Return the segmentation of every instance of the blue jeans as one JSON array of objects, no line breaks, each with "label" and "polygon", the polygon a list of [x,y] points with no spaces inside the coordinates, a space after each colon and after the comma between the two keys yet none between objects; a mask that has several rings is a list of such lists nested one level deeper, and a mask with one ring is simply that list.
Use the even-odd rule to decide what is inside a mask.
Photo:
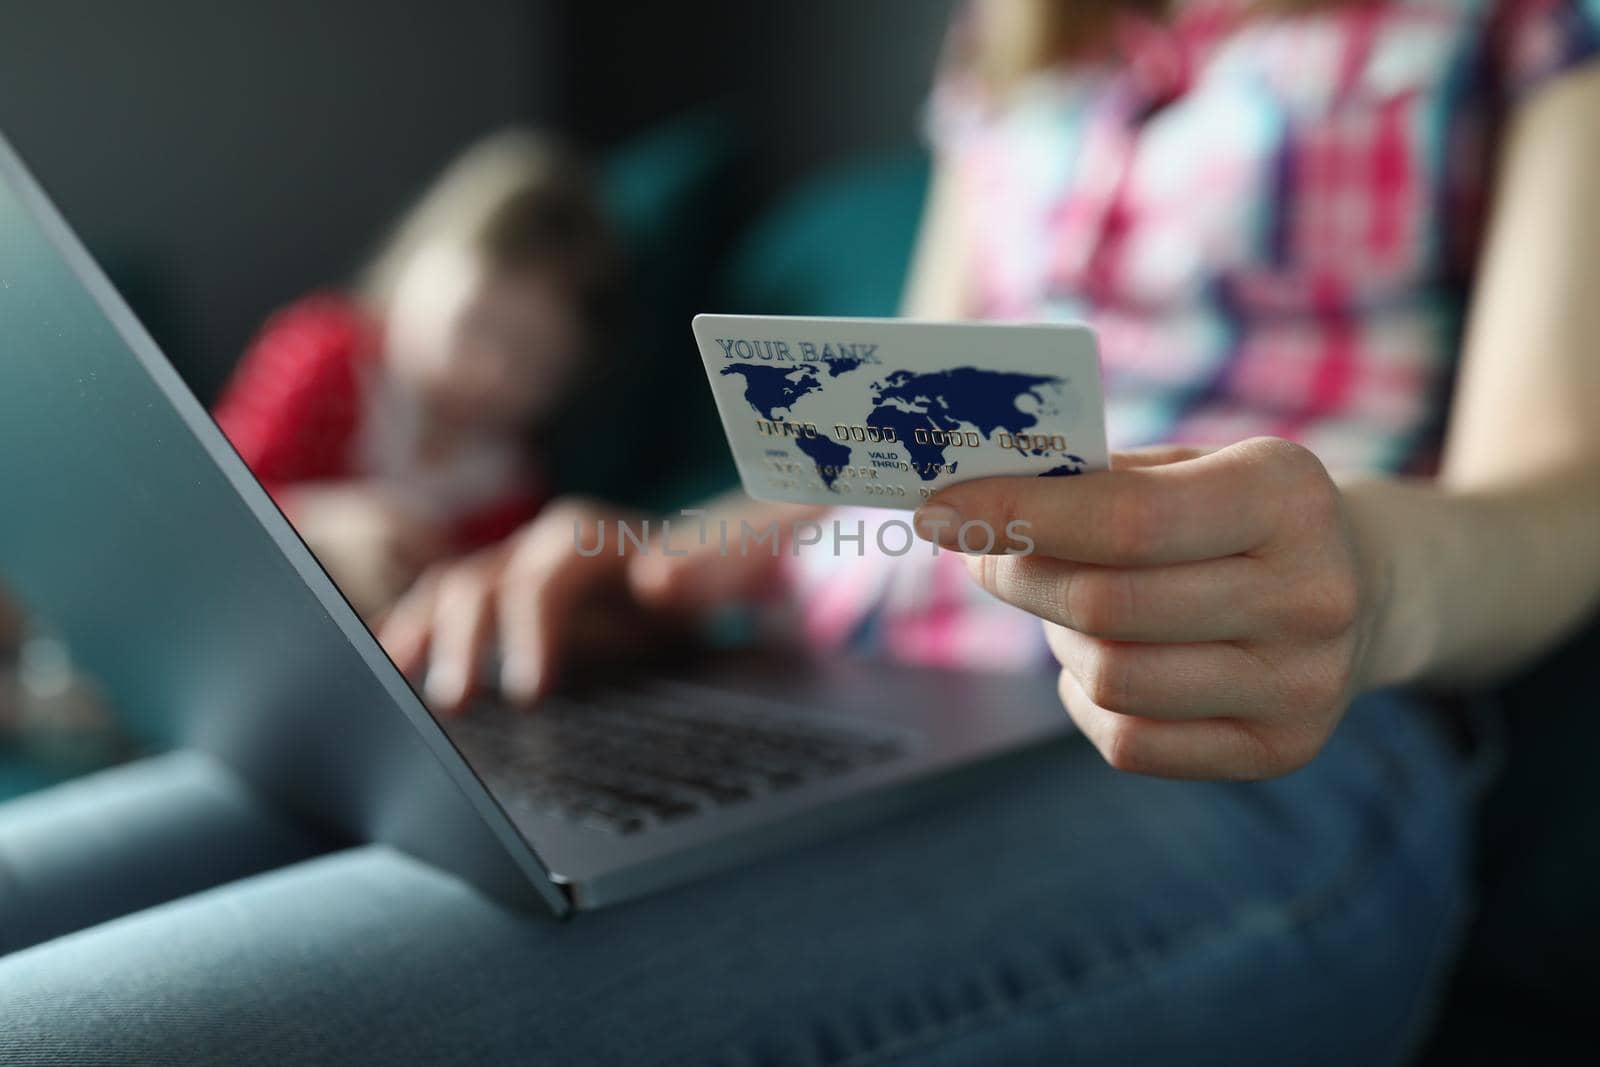
[{"label": "blue jeans", "polygon": [[325,852],[262,806],[225,770],[197,754],[178,753],[113,770],[0,808],[0,947],[51,938],[0,957],[0,1063],[135,1062],[465,1064],[1368,1064],[1402,1061],[1426,1027],[1466,917],[1474,768],[1427,714],[1394,694],[1362,698],[1313,765],[1282,780],[1252,784],[1162,782],[1115,773],[1079,738],[1022,757],[999,784],[672,892],[564,922],[504,910],[448,875],[377,845]]}]

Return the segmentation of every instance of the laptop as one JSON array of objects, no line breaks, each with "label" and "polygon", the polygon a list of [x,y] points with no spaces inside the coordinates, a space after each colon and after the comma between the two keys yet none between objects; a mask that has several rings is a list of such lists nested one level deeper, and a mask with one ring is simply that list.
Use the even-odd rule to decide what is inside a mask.
[{"label": "laptop", "polygon": [[430,714],[94,263],[4,140],[0,141],[0,579],[62,637],[144,744],[191,746],[211,753],[285,808],[345,840],[385,842],[459,875],[506,902],[566,915],[680,884],[1003,772],[1006,758],[1069,732],[1049,675],[941,671],[845,658],[814,661],[792,651],[712,653],[663,671],[557,693],[526,714],[490,705],[442,724]]}]

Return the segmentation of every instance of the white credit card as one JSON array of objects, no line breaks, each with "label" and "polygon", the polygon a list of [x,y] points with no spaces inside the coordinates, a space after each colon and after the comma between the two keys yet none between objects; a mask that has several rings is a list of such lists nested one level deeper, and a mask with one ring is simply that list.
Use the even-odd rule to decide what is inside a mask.
[{"label": "white credit card", "polygon": [[1107,469],[1108,461],[1099,360],[1093,331],[1078,324],[937,323],[890,319],[699,315],[692,326],[744,487],[752,497],[769,500],[914,509],[935,492],[957,482],[987,476],[1058,476]]}]

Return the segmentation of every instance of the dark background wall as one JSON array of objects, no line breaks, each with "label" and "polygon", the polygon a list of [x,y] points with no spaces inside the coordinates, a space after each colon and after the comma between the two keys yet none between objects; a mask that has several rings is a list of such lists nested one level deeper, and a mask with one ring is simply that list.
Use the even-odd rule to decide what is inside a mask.
[{"label": "dark background wall", "polygon": [[263,314],[301,292],[345,278],[419,186],[458,148],[488,129],[518,119],[553,125],[597,153],[693,105],[717,101],[746,116],[750,202],[761,203],[797,177],[847,155],[910,141],[951,0],[704,0],[700,2],[603,4],[576,0],[258,0],[223,4],[210,0],[0,0],[0,125],[202,397],[211,397]]},{"label": "dark background wall", "polygon": [[751,124],[759,166],[750,180],[769,186],[842,156],[914,139],[917,134],[921,108],[954,0],[694,0],[685,4],[570,4],[566,54],[573,63],[563,112],[569,126],[587,139],[601,143],[635,132],[694,100],[726,99],[759,121]]},{"label": "dark background wall", "polygon": [[384,0],[274,0],[267,2],[68,0],[58,3],[2,0],[0,20],[0,125],[198,390],[208,396],[264,311],[305,289],[342,278],[418,184],[463,141],[479,130],[542,110],[554,79],[544,9],[512,0],[438,4]]}]

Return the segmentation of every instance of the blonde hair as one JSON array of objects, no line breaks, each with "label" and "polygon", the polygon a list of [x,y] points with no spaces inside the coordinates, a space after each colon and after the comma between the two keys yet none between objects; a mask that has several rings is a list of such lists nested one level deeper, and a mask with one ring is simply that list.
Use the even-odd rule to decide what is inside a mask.
[{"label": "blonde hair", "polygon": [[586,320],[598,315],[611,296],[616,277],[616,255],[611,232],[584,168],[554,140],[524,128],[508,128],[479,140],[452,162],[396,224],[356,281],[357,292],[375,310],[382,311],[391,303],[402,271],[420,249],[446,242],[477,256],[494,269],[548,271],[557,281],[568,285],[584,309]]},{"label": "blonde hair", "polygon": [[[1012,88],[1032,73],[1091,54],[1108,43],[1118,17],[1128,12],[1164,19],[1176,5],[1170,0],[977,0],[974,23],[956,61],[967,63],[989,89],[1002,92]],[[1335,6],[1352,0],[1253,0],[1248,6],[1253,14],[1285,14]]]}]

